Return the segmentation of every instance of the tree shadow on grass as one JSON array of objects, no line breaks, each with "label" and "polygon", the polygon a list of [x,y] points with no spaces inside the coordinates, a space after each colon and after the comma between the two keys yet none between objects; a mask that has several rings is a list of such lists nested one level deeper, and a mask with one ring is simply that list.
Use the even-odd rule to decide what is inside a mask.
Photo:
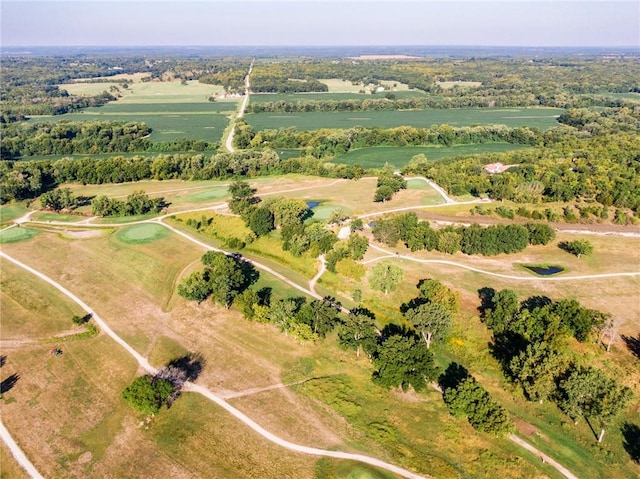
[{"label": "tree shadow on grass", "polygon": [[195,381],[201,373],[206,361],[200,354],[195,353],[191,353],[175,359],[168,363],[167,367],[176,368],[184,373],[186,380],[191,381]]},{"label": "tree shadow on grass", "polygon": [[640,335],[637,337],[631,337],[624,335],[621,336],[627,347],[632,353],[636,358],[640,359]]},{"label": "tree shadow on grass", "polygon": [[624,439],[623,446],[634,462],[640,463],[640,427],[633,423],[625,422],[621,429],[622,434]]},{"label": "tree shadow on grass", "polygon": [[4,366],[6,362],[6,355],[1,355],[0,358],[0,367]]},{"label": "tree shadow on grass", "polygon": [[9,391],[13,388],[20,378],[21,377],[17,374],[13,374],[7,378],[0,383],[0,395],[1,395]]}]

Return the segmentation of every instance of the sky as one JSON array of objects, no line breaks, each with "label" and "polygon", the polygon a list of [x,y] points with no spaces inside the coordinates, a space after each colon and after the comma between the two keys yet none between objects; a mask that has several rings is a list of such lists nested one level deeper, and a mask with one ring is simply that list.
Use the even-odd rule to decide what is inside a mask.
[{"label": "sky", "polygon": [[433,1],[429,0],[326,0],[322,1],[302,0],[178,0],[0,0],[0,45],[4,48],[11,46],[254,46],[310,46],[373,45],[558,46],[613,46],[640,47],[640,0],[504,0],[500,1],[472,0]]}]

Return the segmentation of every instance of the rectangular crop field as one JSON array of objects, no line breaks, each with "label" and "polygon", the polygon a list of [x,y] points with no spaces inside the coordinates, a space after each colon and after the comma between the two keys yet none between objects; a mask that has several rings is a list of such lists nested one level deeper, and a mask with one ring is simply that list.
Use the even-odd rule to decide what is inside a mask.
[{"label": "rectangular crop field", "polygon": [[358,164],[366,168],[377,168],[382,167],[387,163],[397,167],[401,167],[409,163],[412,157],[419,154],[424,154],[428,160],[438,160],[457,156],[478,154],[499,153],[507,151],[517,150],[526,147],[521,145],[502,143],[490,143],[487,144],[461,145],[449,147],[378,147],[364,148],[351,151],[337,158],[334,162],[352,165]]},{"label": "rectangular crop field", "polygon": [[446,124],[456,127],[495,124],[503,124],[509,127],[517,127],[528,126],[546,129],[557,125],[557,117],[563,110],[554,108],[525,108],[519,109],[511,108],[509,109],[462,109],[387,111],[329,112],[262,113],[246,115],[246,120],[255,130],[274,129],[289,127],[295,127],[300,130],[314,130],[324,128],[349,128],[357,126],[390,128],[399,126],[428,127],[433,125]]},{"label": "rectangular crop field", "polygon": [[33,121],[44,122],[75,121],[109,121],[144,122],[153,129],[150,139],[154,142],[170,141],[182,138],[219,142],[228,123],[228,118],[222,111],[229,106],[232,111],[236,104],[226,103],[212,103],[192,104],[186,103],[169,105],[164,103],[152,104],[123,104],[113,103],[99,108],[91,108],[78,113],[74,113],[51,117],[41,117]]},{"label": "rectangular crop field", "polygon": [[191,81],[183,85],[180,81],[164,82],[138,82],[130,83],[127,89],[120,84],[111,81],[105,77],[105,83],[80,83],[62,84],[58,86],[74,95],[94,95],[109,90],[111,86],[117,86],[122,97],[118,102],[137,103],[175,102],[180,103],[189,102],[193,103],[204,102],[213,94],[223,93],[223,87],[219,85],[202,84],[196,81]]},{"label": "rectangular crop field", "polygon": [[[363,87],[358,87],[357,91],[351,92],[330,91],[325,93],[320,92],[312,93],[292,93],[288,94],[268,93],[252,94],[250,97],[250,103],[264,103],[282,101],[293,103],[304,101],[331,101],[352,100],[383,99],[386,92],[380,92],[373,95],[369,93],[357,93]],[[409,98],[423,95],[422,92],[415,90],[389,91],[397,98]]]}]

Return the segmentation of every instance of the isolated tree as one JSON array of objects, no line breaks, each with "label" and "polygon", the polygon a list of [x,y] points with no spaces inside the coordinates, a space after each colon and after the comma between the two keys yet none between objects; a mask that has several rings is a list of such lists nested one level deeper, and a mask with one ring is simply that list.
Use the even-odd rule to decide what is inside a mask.
[{"label": "isolated tree", "polygon": [[389,261],[383,261],[374,266],[369,273],[369,283],[372,288],[376,290],[383,291],[385,295],[390,291],[393,291],[402,280],[404,276],[404,272],[402,268]]},{"label": "isolated tree", "polygon": [[379,187],[375,190],[374,197],[374,202],[384,202],[388,201],[392,199],[395,192],[389,185],[384,185]]},{"label": "isolated tree", "polygon": [[411,386],[417,391],[424,389],[428,381],[432,381],[437,376],[437,370],[434,364],[433,355],[426,347],[423,342],[412,336],[393,335],[379,345],[374,356],[374,363],[376,370],[373,374],[373,381],[388,388],[400,386],[405,392]]},{"label": "isolated tree", "polygon": [[576,240],[572,241],[564,241],[559,243],[558,246],[562,249],[578,257],[579,258],[584,255],[586,256],[591,254],[593,251],[593,247],[592,243],[587,240]]},{"label": "isolated tree", "polygon": [[137,378],[122,392],[122,397],[134,407],[138,411],[147,414],[156,414],[174,391],[174,387],[172,383],[166,379],[153,377],[149,375],[145,375]]},{"label": "isolated tree", "polygon": [[349,219],[349,216],[345,210],[341,208],[337,208],[339,209],[332,210],[327,219],[326,223],[330,225],[338,225],[343,223]]},{"label": "isolated tree", "polygon": [[601,330],[601,341],[604,343],[606,337],[606,351],[609,352],[612,344],[614,342],[617,335],[620,327],[624,321],[622,317],[618,316],[609,316],[605,322]]},{"label": "isolated tree", "polygon": [[571,369],[570,373],[558,383],[557,402],[560,409],[576,422],[581,417],[596,419],[602,429],[598,437],[598,442],[601,442],[604,435],[606,425],[611,419],[625,408],[632,396],[631,390],[627,387],[618,385],[615,380],[606,377],[602,371],[593,367],[577,367]]},{"label": "isolated tree", "polygon": [[445,306],[439,303],[429,302],[406,311],[405,317],[421,336],[429,349],[432,341],[441,341],[448,333],[451,327],[452,321],[451,313]]},{"label": "isolated tree", "polygon": [[366,237],[355,234],[351,234],[347,241],[347,246],[349,257],[354,260],[361,260],[366,252],[368,248],[368,240]]},{"label": "isolated tree", "polygon": [[41,195],[40,201],[43,208],[53,210],[57,212],[66,209],[71,209],[77,206],[79,200],[74,196],[69,188],[61,188],[52,190]]}]

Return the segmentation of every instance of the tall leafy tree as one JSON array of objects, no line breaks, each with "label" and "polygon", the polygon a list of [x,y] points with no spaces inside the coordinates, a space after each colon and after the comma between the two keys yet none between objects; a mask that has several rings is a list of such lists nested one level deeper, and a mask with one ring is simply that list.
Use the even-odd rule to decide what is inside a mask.
[{"label": "tall leafy tree", "polygon": [[376,349],[378,334],[375,325],[373,314],[361,308],[354,308],[342,321],[341,325],[338,328],[338,337],[339,343],[343,348],[356,350],[356,354],[359,358],[362,349],[370,358]]},{"label": "tall leafy tree", "polygon": [[374,356],[374,363],[376,370],[373,375],[373,381],[388,388],[400,386],[405,392],[411,386],[417,391],[424,389],[428,381],[435,379],[437,370],[434,364],[433,355],[426,347],[423,342],[412,336],[393,335],[380,344]]},{"label": "tall leafy tree", "polygon": [[558,383],[557,402],[560,409],[576,422],[581,417],[596,419],[601,428],[597,442],[601,442],[604,435],[606,425],[615,416],[625,408],[632,396],[631,390],[624,386],[618,385],[616,381],[606,377],[602,371],[593,367],[577,367],[572,369],[566,377]]},{"label": "tall leafy tree", "polygon": [[441,341],[447,334],[451,328],[452,320],[451,314],[445,306],[439,303],[429,302],[408,310],[405,314],[406,319],[411,323],[423,339],[428,349],[433,341]]},{"label": "tall leafy tree", "polygon": [[394,290],[404,277],[404,273],[403,269],[389,261],[383,261],[373,267],[369,274],[369,283],[373,289],[383,291],[385,295]]}]

